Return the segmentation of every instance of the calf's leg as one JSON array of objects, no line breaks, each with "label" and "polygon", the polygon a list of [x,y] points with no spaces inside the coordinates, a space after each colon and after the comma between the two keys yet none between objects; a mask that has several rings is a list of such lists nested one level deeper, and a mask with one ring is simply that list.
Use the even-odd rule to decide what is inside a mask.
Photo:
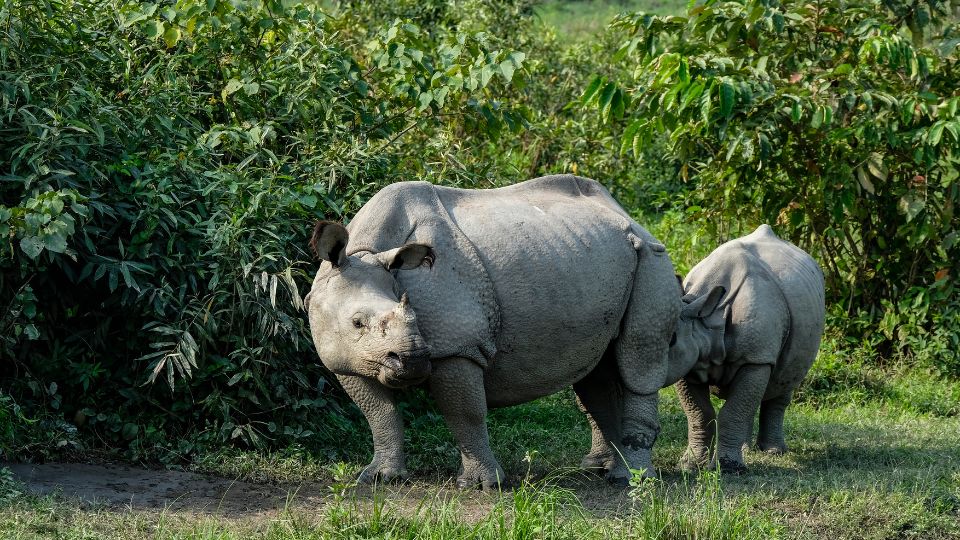
[{"label": "calf's leg", "polygon": [[782,454],[788,450],[785,441],[783,426],[785,411],[792,399],[792,390],[785,394],[762,402],[760,406],[759,434],[757,444],[760,450],[773,454]]},{"label": "calf's leg", "polygon": [[709,388],[707,384],[695,383],[686,379],[682,379],[676,383],[677,393],[682,407],[687,418],[688,432],[688,445],[680,461],[680,465],[683,470],[690,472],[709,466],[712,461],[711,449],[714,445],[716,434],[716,414],[709,396]]},{"label": "calf's leg", "polygon": [[750,439],[754,419],[768,383],[771,370],[770,365],[746,364],[740,367],[727,389],[727,398],[718,415],[718,443],[717,456],[718,464],[722,472],[738,474],[745,472],[746,468],[743,458],[742,446]]}]

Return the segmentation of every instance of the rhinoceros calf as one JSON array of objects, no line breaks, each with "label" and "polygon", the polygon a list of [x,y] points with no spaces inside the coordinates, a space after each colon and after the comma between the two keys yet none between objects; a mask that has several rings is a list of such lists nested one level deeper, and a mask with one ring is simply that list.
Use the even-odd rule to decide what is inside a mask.
[{"label": "rhinoceros calf", "polygon": [[[824,281],[821,269],[809,255],[790,243],[779,239],[768,225],[762,225],[749,235],[723,244],[692,269],[684,282],[685,294],[674,344],[670,348],[671,370],[688,373],[677,383],[677,391],[688,421],[688,446],[680,465],[687,470],[718,464],[723,472],[744,472],[743,447],[749,444],[758,407],[760,411],[758,447],[766,452],[781,453],[786,451],[783,429],[784,414],[794,391],[815,360],[824,327]],[[711,389],[725,401],[717,417],[709,396]],[[715,440],[717,444],[715,455],[710,451]]]},{"label": "rhinoceros calf", "polygon": [[[385,481],[405,474],[402,422],[395,403],[395,390],[425,382],[459,445],[462,463],[458,486],[491,488],[504,476],[490,448],[485,421],[487,408],[523,403],[572,385],[594,431],[594,445],[583,464],[610,467],[609,478],[622,483],[629,479],[629,467],[653,472],[650,452],[658,433],[657,391],[666,381],[669,342],[678,320],[680,288],[665,250],[645,229],[633,222],[599,183],[588,179],[566,175],[544,177],[500,189],[470,190],[441,187],[422,182],[396,183],[378,192],[357,214],[347,228],[332,222],[318,223],[311,245],[323,261],[306,300],[311,330],[320,359],[337,377],[367,418],[373,434],[374,458],[358,478],[361,482]],[[626,461],[614,462],[613,455],[622,455]]]}]

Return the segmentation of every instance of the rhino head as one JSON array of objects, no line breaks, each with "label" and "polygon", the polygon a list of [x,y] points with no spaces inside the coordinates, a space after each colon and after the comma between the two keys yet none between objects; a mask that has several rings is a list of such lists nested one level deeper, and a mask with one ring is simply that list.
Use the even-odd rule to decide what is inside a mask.
[{"label": "rhino head", "polygon": [[406,293],[402,294],[394,272],[432,264],[434,257],[432,248],[422,244],[410,243],[388,251],[346,255],[349,232],[339,223],[324,221],[316,225],[310,244],[317,256],[324,261],[309,293],[305,299],[312,336],[320,358],[324,365],[335,374],[374,378],[388,387],[399,388],[423,382],[431,373],[429,350],[418,328],[416,315],[410,306]]},{"label": "rhino head", "polygon": [[725,315],[723,309],[719,309],[721,301],[727,292],[724,286],[716,286],[705,295],[699,296],[692,294],[685,295],[682,299],[683,304],[675,333],[671,341],[669,352],[670,377],[671,383],[684,377],[689,377],[701,383],[707,382],[711,366],[719,366],[725,355],[724,347]]}]

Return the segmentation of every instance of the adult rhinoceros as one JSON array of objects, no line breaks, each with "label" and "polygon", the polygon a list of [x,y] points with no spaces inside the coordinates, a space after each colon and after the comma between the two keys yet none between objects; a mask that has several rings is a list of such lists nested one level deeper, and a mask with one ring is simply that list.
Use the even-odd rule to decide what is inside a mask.
[{"label": "adult rhinoceros", "polygon": [[[766,452],[779,453],[786,451],[783,429],[784,413],[795,389],[805,376],[816,356],[824,327],[824,278],[821,270],[812,257],[792,244],[778,238],[768,225],[762,225],[751,234],[723,244],[692,269],[684,281],[685,294],[675,341],[670,350],[671,369],[688,373],[677,384],[677,391],[688,420],[688,447],[680,464],[688,470],[717,464],[726,472],[740,473],[745,470],[742,448],[750,442],[756,411],[760,409],[758,447]],[[717,418],[709,396],[711,390],[726,400]],[[716,454],[710,452],[716,437]]]},{"label": "adult rhinoceros", "polygon": [[572,385],[594,429],[594,445],[583,464],[610,468],[608,479],[624,483],[629,477],[628,466],[652,473],[651,450],[659,431],[657,413],[658,391],[667,381],[667,352],[678,318],[680,289],[664,247],[629,217],[598,182],[565,174],[540,178],[503,188],[484,190],[455,189],[414,181],[387,186],[363,206],[347,228],[333,222],[318,222],[311,244],[322,262],[306,301],[312,334],[320,359],[337,377],[370,422],[375,456],[359,477],[363,483],[405,475],[402,422],[395,403],[394,390],[426,382],[461,451],[462,467],[456,484],[462,487],[492,487],[505,477],[490,448],[485,421],[487,408],[523,403]]}]

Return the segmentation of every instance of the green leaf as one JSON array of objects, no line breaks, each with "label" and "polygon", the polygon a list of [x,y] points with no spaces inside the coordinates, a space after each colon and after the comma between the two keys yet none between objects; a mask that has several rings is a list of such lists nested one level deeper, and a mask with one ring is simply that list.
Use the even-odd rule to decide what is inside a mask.
[{"label": "green leaf", "polygon": [[605,79],[598,75],[593,78],[584,91],[581,97],[581,102],[586,105],[595,99],[604,83]]},{"label": "green leaf", "polygon": [[444,86],[437,89],[433,91],[433,98],[439,107],[443,107],[444,105],[445,99],[449,91],[449,87]]},{"label": "green leaf", "polygon": [[511,81],[515,70],[515,66],[511,60],[505,60],[499,64],[500,71],[505,81],[508,83]]},{"label": "green leaf", "polygon": [[224,100],[228,96],[234,93],[243,87],[244,83],[240,80],[235,78],[231,78],[224,87],[221,92],[221,96]]},{"label": "green leaf", "polygon": [[601,120],[605,122],[608,117],[611,103],[618,87],[612,82],[608,82],[604,87],[600,94],[598,104],[601,114]]},{"label": "green leaf", "polygon": [[815,129],[819,128],[823,124],[825,111],[823,106],[818,106],[814,112],[810,122],[810,126]]},{"label": "green leaf", "polygon": [[925,207],[925,201],[919,196],[912,191],[905,194],[900,200],[898,205],[900,210],[906,217],[909,224]]},{"label": "green leaf", "polygon": [[686,59],[681,58],[678,66],[677,73],[679,80],[683,83],[689,83],[690,81],[689,68]]},{"label": "green leaf", "polygon": [[56,253],[62,253],[66,251],[67,244],[65,235],[61,234],[46,234],[43,238],[43,247],[49,251]]},{"label": "green leaf", "polygon": [[174,26],[170,26],[164,31],[163,35],[163,39],[167,47],[170,48],[174,47],[180,39],[181,33],[178,27]]},{"label": "green leaf", "polygon": [[945,125],[944,121],[938,121],[930,127],[927,133],[927,143],[933,146],[939,145]]},{"label": "green leaf", "polygon": [[721,115],[726,118],[731,116],[736,95],[736,89],[732,84],[726,81],[723,81],[720,86],[719,92],[720,110]]},{"label": "green leaf", "polygon": [[37,340],[40,336],[40,332],[34,324],[27,324],[23,329],[25,334],[29,340]]},{"label": "green leaf", "polygon": [[884,164],[883,156],[876,152],[872,152],[868,158],[866,164],[871,174],[882,181],[886,181],[888,174],[888,170]]},{"label": "green leaf", "polygon": [[421,92],[418,99],[419,103],[418,111],[422,111],[429,107],[431,102],[433,101],[433,95],[431,91]]},{"label": "green leaf", "polygon": [[26,255],[32,259],[36,259],[40,254],[44,248],[44,242],[40,237],[34,236],[24,236],[20,242],[20,246]]},{"label": "green leaf", "polygon": [[139,432],[139,426],[133,423],[128,422],[123,425],[121,432],[122,436],[127,440],[132,440],[136,438]]},{"label": "green leaf", "polygon": [[164,33],[165,25],[166,24],[159,20],[152,20],[147,22],[144,26],[144,32],[149,39],[154,39]]},{"label": "green leaf", "polygon": [[794,123],[798,123],[801,119],[802,115],[802,110],[799,100],[794,102],[791,111],[791,118]]},{"label": "green leaf", "polygon": [[480,74],[480,81],[481,87],[486,87],[488,84],[494,73],[494,69],[491,65],[486,65],[481,68]]},{"label": "green leaf", "polygon": [[857,167],[856,172],[858,180],[862,188],[871,195],[875,195],[875,187],[869,177],[866,171],[861,167]]}]

